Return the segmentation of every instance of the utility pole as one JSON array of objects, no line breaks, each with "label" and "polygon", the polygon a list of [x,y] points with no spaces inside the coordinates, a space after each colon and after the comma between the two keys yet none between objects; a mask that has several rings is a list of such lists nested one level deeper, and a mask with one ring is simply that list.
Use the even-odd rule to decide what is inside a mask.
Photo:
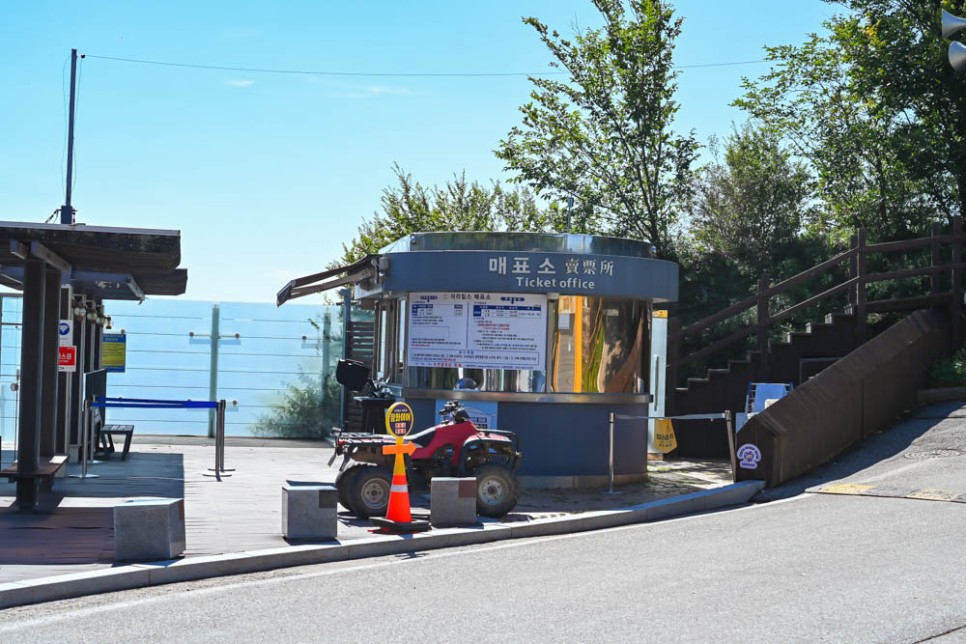
[{"label": "utility pole", "polygon": [[71,49],[71,69],[68,124],[67,158],[65,202],[60,211],[60,224],[71,225],[75,223],[74,216],[74,210],[71,204],[71,199],[73,175],[74,122],[75,114],[76,86],[76,74],[78,55],[77,49]]}]

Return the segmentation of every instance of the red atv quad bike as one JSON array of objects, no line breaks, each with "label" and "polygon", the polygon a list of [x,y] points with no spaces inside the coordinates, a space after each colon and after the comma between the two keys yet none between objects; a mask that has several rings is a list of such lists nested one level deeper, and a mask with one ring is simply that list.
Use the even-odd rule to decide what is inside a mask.
[{"label": "red atv quad bike", "polygon": [[[440,412],[444,422],[406,437],[417,446],[412,455],[406,457],[407,481],[412,489],[428,486],[433,477],[476,477],[477,514],[488,517],[503,517],[516,506],[519,496],[519,485],[514,474],[522,457],[515,432],[478,429],[458,401],[449,401]],[[383,454],[382,446],[395,444],[395,437],[385,434],[336,431],[335,451],[329,465],[339,456],[344,457],[336,483],[339,502],[360,518],[385,515],[389,500],[394,456]]]}]

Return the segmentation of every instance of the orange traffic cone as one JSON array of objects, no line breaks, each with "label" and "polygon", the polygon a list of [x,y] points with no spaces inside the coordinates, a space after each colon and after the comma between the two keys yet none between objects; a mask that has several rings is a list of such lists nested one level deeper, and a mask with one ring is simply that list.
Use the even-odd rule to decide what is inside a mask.
[{"label": "orange traffic cone", "polygon": [[394,467],[387,510],[385,518],[377,517],[370,518],[372,523],[381,529],[394,532],[413,532],[429,530],[430,526],[429,521],[413,521],[412,519],[405,465],[404,454],[411,454],[416,448],[412,443],[404,444],[402,437],[397,437],[396,446],[383,446],[383,454],[395,454]]}]

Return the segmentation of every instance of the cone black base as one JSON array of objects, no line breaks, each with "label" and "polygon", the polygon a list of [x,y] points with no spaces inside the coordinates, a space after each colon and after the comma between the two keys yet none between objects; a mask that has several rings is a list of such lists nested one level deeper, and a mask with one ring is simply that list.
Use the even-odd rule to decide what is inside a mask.
[{"label": "cone black base", "polygon": [[373,517],[369,519],[373,525],[385,530],[403,533],[420,532],[430,530],[431,526],[429,521],[416,520],[409,522],[401,522],[395,521],[381,517]]}]

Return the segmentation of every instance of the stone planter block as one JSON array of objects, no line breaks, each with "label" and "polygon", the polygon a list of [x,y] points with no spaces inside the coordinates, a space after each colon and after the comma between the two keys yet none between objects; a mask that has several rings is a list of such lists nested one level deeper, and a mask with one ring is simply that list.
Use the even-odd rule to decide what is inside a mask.
[{"label": "stone planter block", "polygon": [[431,525],[438,527],[473,524],[477,523],[476,502],[476,478],[435,477],[431,481]]},{"label": "stone planter block", "polygon": [[127,561],[168,560],[178,557],[184,552],[186,545],[184,499],[135,499],[116,505],[113,510],[114,528],[115,556],[117,560]]},{"label": "stone planter block", "polygon": [[282,488],[282,532],[284,537],[292,539],[334,539],[337,535],[337,508],[338,498],[335,486],[330,484],[303,484],[295,485],[287,483]]}]

